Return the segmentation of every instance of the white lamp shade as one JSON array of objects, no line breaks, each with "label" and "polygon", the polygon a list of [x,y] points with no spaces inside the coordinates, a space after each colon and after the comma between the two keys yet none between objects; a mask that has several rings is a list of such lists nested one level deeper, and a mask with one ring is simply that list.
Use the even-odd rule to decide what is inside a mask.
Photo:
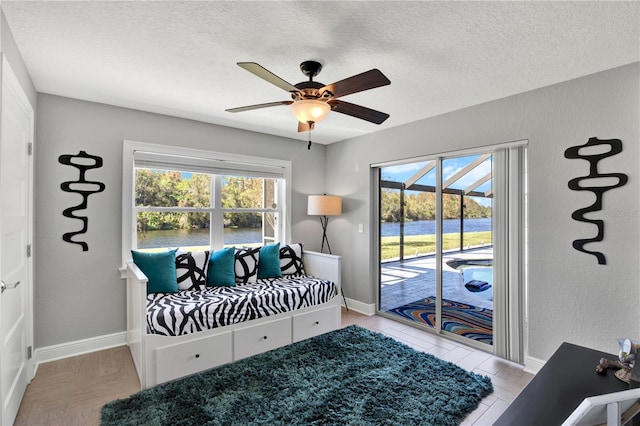
[{"label": "white lamp shade", "polygon": [[337,215],[341,215],[342,209],[342,200],[340,196],[320,195],[310,195],[308,198],[308,215],[332,216]]},{"label": "white lamp shade", "polygon": [[322,101],[310,99],[296,101],[290,106],[293,114],[299,122],[306,123],[310,122],[317,123],[323,120],[327,115],[331,109],[330,105]]}]

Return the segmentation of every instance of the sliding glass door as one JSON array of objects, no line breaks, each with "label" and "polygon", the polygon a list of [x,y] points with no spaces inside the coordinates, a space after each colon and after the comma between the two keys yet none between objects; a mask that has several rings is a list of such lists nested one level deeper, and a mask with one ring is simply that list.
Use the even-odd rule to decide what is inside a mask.
[{"label": "sliding glass door", "polygon": [[441,174],[442,230],[439,236],[442,242],[441,270],[442,274],[441,322],[443,330],[474,341],[491,346],[493,345],[493,232],[492,222],[493,202],[492,177],[492,156],[489,152],[484,154],[442,159]]},{"label": "sliding glass door", "polygon": [[380,202],[380,262],[379,310],[397,318],[465,338],[484,345],[493,345],[492,288],[492,220],[491,153],[468,156],[439,158],[380,168],[379,178]]}]

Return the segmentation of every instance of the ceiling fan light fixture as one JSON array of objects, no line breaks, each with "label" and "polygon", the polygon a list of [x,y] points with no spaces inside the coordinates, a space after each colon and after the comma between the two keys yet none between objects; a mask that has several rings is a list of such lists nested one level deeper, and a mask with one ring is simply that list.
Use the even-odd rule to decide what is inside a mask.
[{"label": "ceiling fan light fixture", "polygon": [[330,105],[325,102],[313,99],[303,99],[294,102],[291,106],[292,113],[299,122],[306,123],[312,122],[317,123],[323,120],[327,115],[331,109]]}]

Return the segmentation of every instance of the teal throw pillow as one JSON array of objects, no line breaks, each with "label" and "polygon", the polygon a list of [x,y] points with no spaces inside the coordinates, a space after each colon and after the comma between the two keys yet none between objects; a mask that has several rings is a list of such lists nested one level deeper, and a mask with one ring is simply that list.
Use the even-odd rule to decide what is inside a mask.
[{"label": "teal throw pillow", "polygon": [[269,278],[274,278],[281,277],[282,273],[280,265],[280,257],[279,255],[280,243],[273,244],[267,245],[261,247],[259,255],[258,272],[258,279]]},{"label": "teal throw pillow", "polygon": [[234,266],[235,258],[234,256],[235,248],[231,247],[211,252],[207,277],[207,286],[235,286],[235,273]]},{"label": "teal throw pillow", "polygon": [[144,252],[131,250],[133,261],[148,278],[147,289],[147,293],[170,293],[179,292],[176,273],[176,258],[175,254],[177,249],[164,252]]}]

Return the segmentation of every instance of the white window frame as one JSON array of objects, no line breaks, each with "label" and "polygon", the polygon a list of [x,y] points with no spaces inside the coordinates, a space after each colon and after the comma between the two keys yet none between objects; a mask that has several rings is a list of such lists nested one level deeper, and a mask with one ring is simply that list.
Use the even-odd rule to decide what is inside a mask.
[{"label": "white window frame", "polygon": [[[284,184],[276,195],[277,200],[283,200],[280,221],[276,235],[280,236],[279,240],[283,242],[289,242],[291,231],[291,161],[285,160],[256,157],[174,146],[127,140],[123,140],[123,177],[122,200],[122,268],[131,258],[131,250],[135,248],[137,239],[135,197],[135,152],[146,152],[150,157],[157,156],[157,158],[165,157],[167,161],[167,167],[171,167],[171,159],[190,159],[195,167],[206,168],[208,164],[217,163],[220,168],[232,170],[245,170],[249,172],[267,172],[277,170],[284,178]],[[220,246],[222,242],[210,241],[212,247]],[[180,169],[180,165],[176,163],[173,169]],[[224,209],[224,211],[236,210],[238,209]],[[253,209],[241,209],[247,212]]]}]

